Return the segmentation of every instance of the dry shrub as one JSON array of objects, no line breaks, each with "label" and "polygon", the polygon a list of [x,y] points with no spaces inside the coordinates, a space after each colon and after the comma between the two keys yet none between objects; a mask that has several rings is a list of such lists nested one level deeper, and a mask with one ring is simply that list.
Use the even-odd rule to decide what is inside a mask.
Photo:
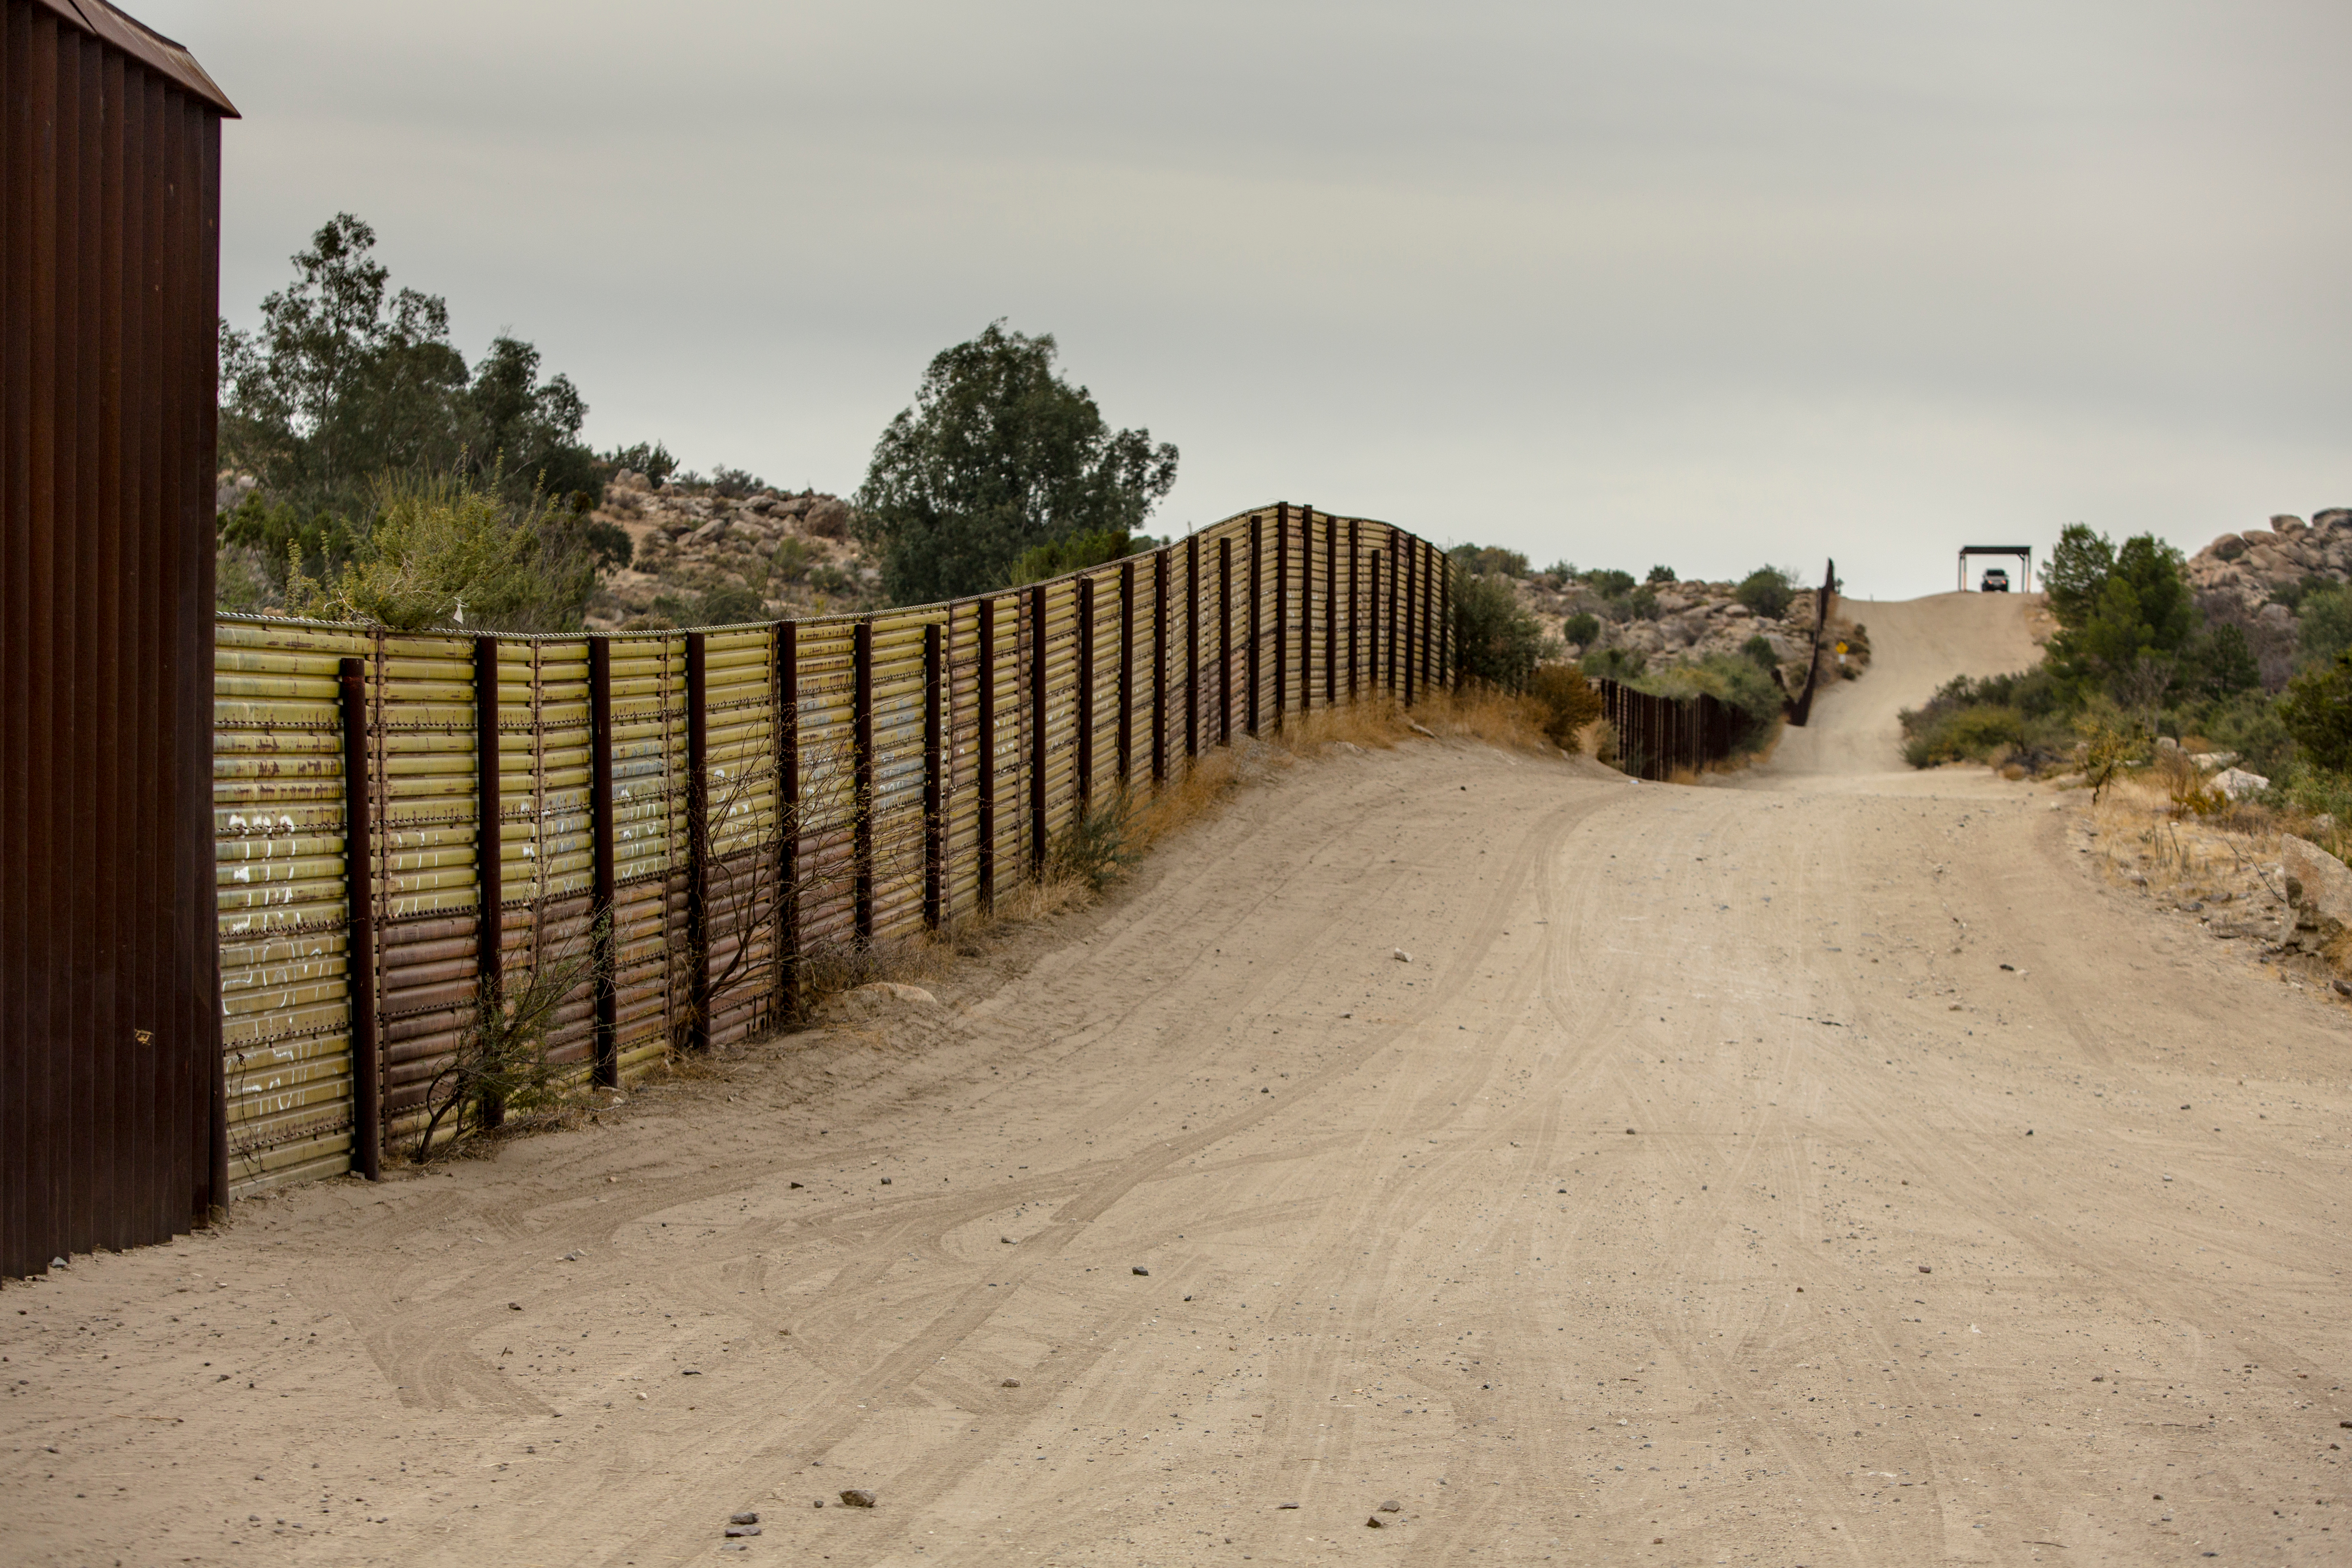
[{"label": "dry shrub", "polygon": [[1277,740],[1281,747],[1302,757],[1317,757],[1331,747],[1346,743],[1366,749],[1389,749],[1412,733],[1402,706],[1384,691],[1338,706],[1311,709],[1306,715],[1290,717]]},{"label": "dry shrub", "polygon": [[879,939],[866,942],[836,939],[822,940],[801,950],[798,970],[802,1012],[811,1012],[826,997],[879,982],[915,983],[937,978],[942,969],[938,950],[926,938]]},{"label": "dry shrub", "polygon": [[1146,849],[1196,822],[1211,816],[1234,791],[1240,783],[1240,761],[1232,748],[1217,748],[1181,765],[1160,791],[1148,801],[1139,814],[1139,829]]},{"label": "dry shrub", "polygon": [[1580,669],[1571,665],[1555,663],[1538,667],[1528,682],[1526,694],[1542,712],[1541,728],[1547,738],[1564,751],[1576,751],[1578,733],[1602,718],[1603,705],[1600,695]]},{"label": "dry shrub", "polygon": [[1487,686],[1479,686],[1454,692],[1427,688],[1403,717],[1436,736],[1475,740],[1504,749],[1549,753],[1558,749],[1545,732],[1546,711],[1530,698]]}]

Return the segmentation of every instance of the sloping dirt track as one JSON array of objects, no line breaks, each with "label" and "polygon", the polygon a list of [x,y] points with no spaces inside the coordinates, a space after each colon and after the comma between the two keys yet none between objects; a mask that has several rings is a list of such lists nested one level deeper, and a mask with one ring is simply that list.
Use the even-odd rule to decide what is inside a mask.
[{"label": "sloping dirt track", "polygon": [[[9,1562],[457,1564],[1532,1563],[1847,1564],[2352,1561],[2345,1507],[2347,1014],[2212,944],[2190,948],[2057,853],[2053,795],[1975,773],[1900,772],[1891,713],[1960,668],[2009,668],[2032,653],[2017,600],[1862,606],[1879,663],[1736,788],[1633,785],[1582,766],[1434,743],[1294,767],[1049,940],[969,963],[933,1009],[777,1043],[579,1129],[377,1189],[341,1182],[254,1205],[228,1231],[0,1290],[0,1557]],[[720,1556],[729,1514],[757,1510],[762,1533]]]}]

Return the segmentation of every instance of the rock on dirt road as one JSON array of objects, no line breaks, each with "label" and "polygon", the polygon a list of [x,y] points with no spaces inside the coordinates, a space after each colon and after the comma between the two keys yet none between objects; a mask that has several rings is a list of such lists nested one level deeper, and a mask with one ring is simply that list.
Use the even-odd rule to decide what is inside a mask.
[{"label": "rock on dirt road", "polygon": [[331,1183],[248,1205],[227,1231],[0,1289],[0,1556],[10,1562],[649,1565],[705,1561],[737,1510],[762,1515],[744,1559],[857,1564],[1327,1563],[1343,1540],[1397,1562],[1774,1563],[2342,1562],[2347,1313],[2346,1014],[2163,927],[2061,849],[2046,788],[1899,768],[1892,710],[1970,664],[2013,668],[2025,606],[1864,605],[1880,662],[1735,786],[1623,788],[1582,765],[1433,742],[1297,766],[1166,849],[1108,902],[932,982],[915,1044],[877,1025],[793,1037],[487,1161],[373,1186]]}]

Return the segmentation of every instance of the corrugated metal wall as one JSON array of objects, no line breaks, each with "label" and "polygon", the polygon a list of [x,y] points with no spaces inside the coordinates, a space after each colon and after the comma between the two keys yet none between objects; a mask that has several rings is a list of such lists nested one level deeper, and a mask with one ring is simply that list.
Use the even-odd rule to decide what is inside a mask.
[{"label": "corrugated metal wall", "polygon": [[92,0],[7,0],[0,49],[6,108],[0,140],[5,183],[0,226],[0,1272],[25,1274],[63,1253],[156,1241],[201,1221],[221,1189],[210,783],[219,121],[229,107],[185,54]]},{"label": "corrugated metal wall", "polygon": [[[1446,679],[1444,553],[1390,525],[1283,505],[1232,518],[1154,552],[1020,590],[862,617],[614,637],[466,638],[224,616],[218,626],[216,821],[231,1184],[238,1194],[369,1164],[419,1128],[429,1085],[460,1039],[488,967],[508,980],[589,951],[610,908],[609,963],[583,975],[556,1016],[555,1058],[613,1083],[677,1048],[743,1038],[791,1016],[799,965],[812,955],[968,917],[1034,872],[1054,836],[1123,784],[1144,795],[1194,752],[1320,705]],[[338,689],[344,661],[354,661],[351,700]]]}]

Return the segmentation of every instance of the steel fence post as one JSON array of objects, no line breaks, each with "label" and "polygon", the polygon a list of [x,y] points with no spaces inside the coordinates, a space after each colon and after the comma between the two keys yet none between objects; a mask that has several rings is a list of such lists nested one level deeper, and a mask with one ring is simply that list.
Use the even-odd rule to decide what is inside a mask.
[{"label": "steel fence post", "polygon": [[373,879],[373,820],[367,751],[365,661],[357,657],[339,659],[338,680],[346,815],[344,851],[347,900],[346,973],[354,1091],[352,1163],[359,1174],[372,1182],[382,1179],[382,1064],[377,1016],[376,942]]},{"label": "steel fence post", "polygon": [[614,733],[610,638],[598,635],[588,639],[591,733],[592,900],[590,912],[594,982],[592,1076],[598,1087],[617,1088],[617,931],[614,770]]},{"label": "steel fence post", "polygon": [[872,669],[872,620],[862,617],[853,627],[853,839],[852,902],[854,936],[861,948],[871,943],[874,932],[874,819],[875,810]]},{"label": "steel fence post", "polygon": [[923,918],[926,927],[936,931],[941,922],[944,884],[942,799],[943,638],[940,624],[931,622],[924,626],[924,877]]},{"label": "steel fence post", "polygon": [[686,944],[693,964],[688,978],[688,1049],[706,1051],[710,1044],[710,935],[709,928],[709,885],[711,873],[708,738],[708,659],[706,633],[689,632],[686,637],[685,663],[687,714],[687,801],[688,826],[685,900]]}]

